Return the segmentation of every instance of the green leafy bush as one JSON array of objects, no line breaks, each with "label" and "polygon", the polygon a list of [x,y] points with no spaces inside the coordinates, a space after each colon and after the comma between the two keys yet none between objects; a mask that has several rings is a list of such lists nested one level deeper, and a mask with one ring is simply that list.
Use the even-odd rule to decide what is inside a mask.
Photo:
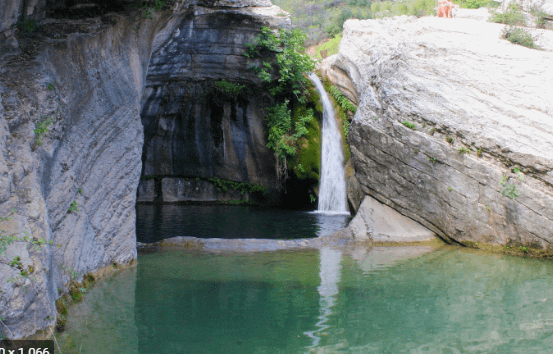
[{"label": "green leafy bush", "polygon": [[268,108],[265,119],[268,130],[268,140],[267,147],[275,152],[277,160],[277,173],[280,179],[283,174],[287,175],[287,159],[295,156],[297,149],[297,143],[300,138],[304,137],[309,133],[308,124],[314,117],[314,110],[306,110],[305,114],[292,119],[290,107],[294,107],[296,103],[304,107],[307,103],[307,98],[311,84],[306,74],[314,69],[314,62],[305,51],[303,45],[306,35],[298,29],[289,30],[280,29],[277,36],[272,30],[266,27],[261,27],[261,33],[250,43],[246,44],[247,49],[244,55],[250,58],[260,57],[262,61],[260,65],[254,65],[253,68],[264,83],[267,90],[271,95],[274,103]]},{"label": "green leafy bush", "polygon": [[508,40],[512,43],[516,44],[530,48],[537,48],[534,43],[534,39],[528,31],[518,27],[508,26],[503,29],[501,33],[501,37]]},{"label": "green leafy bush", "polygon": [[259,57],[265,59],[260,66],[253,67],[261,80],[267,83],[269,91],[273,96],[293,94],[297,98],[299,102],[304,103],[305,99],[304,95],[309,82],[305,74],[312,71],[314,67],[314,62],[306,52],[303,43],[307,37],[305,33],[297,29],[289,30],[280,28],[278,37],[269,27],[261,27],[261,33],[255,38],[253,42],[246,44],[247,48],[245,55],[250,58]]},{"label": "green leafy bush", "polygon": [[273,150],[281,160],[286,160],[286,156],[293,156],[296,151],[295,147],[291,145],[293,139],[286,134],[292,129],[291,111],[288,108],[288,101],[287,101],[268,108],[266,118],[268,129],[268,142],[267,147]]},{"label": "green leafy bush", "polygon": [[508,197],[514,200],[520,195],[520,191],[518,190],[514,184],[509,184],[506,176],[503,176],[501,182],[500,180],[500,185],[504,188],[500,191],[501,193],[504,197]]},{"label": "green leafy bush", "polygon": [[515,6],[512,3],[506,12],[500,13],[495,13],[490,17],[489,22],[502,23],[512,26],[526,26],[525,22],[524,17],[519,7]]},{"label": "green leafy bush", "polygon": [[47,118],[38,123],[33,131],[36,135],[35,144],[39,146],[43,145],[43,136],[49,133],[49,128],[54,122],[51,118]]},{"label": "green leafy bush", "polygon": [[415,124],[408,121],[405,121],[401,123],[403,124],[403,125],[413,130],[417,129]]}]

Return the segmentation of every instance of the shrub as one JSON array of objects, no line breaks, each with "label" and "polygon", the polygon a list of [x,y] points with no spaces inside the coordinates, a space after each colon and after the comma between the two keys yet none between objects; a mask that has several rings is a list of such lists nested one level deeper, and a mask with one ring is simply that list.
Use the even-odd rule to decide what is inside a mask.
[{"label": "shrub", "polygon": [[403,125],[413,130],[417,129],[415,124],[408,121],[405,121],[401,123],[403,124]]},{"label": "shrub", "polygon": [[36,124],[36,129],[32,130],[36,135],[35,144],[39,146],[43,145],[43,136],[49,133],[49,127],[55,122],[50,118],[48,118]]},{"label": "shrub", "polygon": [[530,9],[530,13],[534,16],[537,28],[541,28],[543,29],[547,27],[547,23],[546,18],[550,17],[549,16],[548,14],[537,7],[533,7]]},{"label": "shrub", "polygon": [[308,88],[312,85],[306,75],[314,69],[314,61],[305,51],[303,44],[307,36],[300,29],[287,30],[281,28],[277,36],[269,27],[261,27],[261,32],[252,43],[246,43],[247,50],[244,55],[250,58],[260,57],[263,61],[260,66],[254,65],[253,67],[261,81],[265,82],[265,87],[273,98],[273,105],[268,108],[265,119],[268,130],[268,140],[267,147],[275,152],[277,175],[280,181],[282,175],[287,176],[287,158],[296,155],[297,141],[308,133],[306,126],[313,118],[313,110],[307,110],[306,114],[296,118],[293,122],[289,105],[293,106],[296,101],[303,105],[307,103]]},{"label": "shrub", "polygon": [[261,27],[261,33],[254,40],[254,42],[246,44],[248,50],[244,53],[248,58],[261,57],[268,60],[263,61],[261,66],[254,66],[253,69],[257,72],[260,79],[268,84],[269,92],[274,96],[280,95],[293,94],[301,104],[305,102],[304,94],[309,81],[304,74],[312,71],[314,67],[314,62],[305,51],[303,44],[307,37],[305,33],[298,29],[288,30],[280,28],[278,38],[269,27]]},{"label": "shrub", "polygon": [[525,26],[525,21],[522,13],[517,6],[510,6],[506,12],[502,13],[495,13],[490,17],[489,22],[502,23],[512,26]]},{"label": "shrub", "polygon": [[510,26],[503,28],[501,33],[501,37],[508,40],[512,43],[524,46],[530,48],[537,48],[534,43],[534,39],[530,33],[522,28]]}]

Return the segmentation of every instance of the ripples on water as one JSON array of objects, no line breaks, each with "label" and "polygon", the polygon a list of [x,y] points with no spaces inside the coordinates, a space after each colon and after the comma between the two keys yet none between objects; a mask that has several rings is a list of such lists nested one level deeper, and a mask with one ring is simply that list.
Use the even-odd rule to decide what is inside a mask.
[{"label": "ripples on water", "polygon": [[272,252],[244,254],[210,254],[193,251],[157,253],[141,256],[137,267],[98,284],[86,297],[86,301],[71,308],[67,331],[58,337],[67,352],[95,353],[433,353],[553,353],[553,263],[510,257],[481,255],[447,249],[433,252],[417,247],[386,247],[370,249]]},{"label": "ripples on water", "polygon": [[211,206],[193,205],[152,205],[138,204],[137,209],[137,241],[147,243],[159,241],[166,238],[178,236],[190,236],[202,238],[219,238],[234,239],[241,238],[286,239],[309,238],[328,235],[346,226],[350,219],[349,215],[340,214],[330,215],[300,211],[247,206],[235,206],[215,205]]}]

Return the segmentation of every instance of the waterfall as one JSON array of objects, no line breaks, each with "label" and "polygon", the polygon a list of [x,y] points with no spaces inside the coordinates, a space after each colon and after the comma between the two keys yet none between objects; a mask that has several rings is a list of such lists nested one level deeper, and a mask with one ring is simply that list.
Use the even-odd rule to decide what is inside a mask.
[{"label": "waterfall", "polygon": [[333,107],[327,94],[319,78],[312,72],[309,77],[316,87],[320,94],[323,105],[322,149],[318,212],[331,213],[345,213],[349,214],[346,202],[346,186],[343,166],[344,162],[341,140],[342,139],[341,128],[337,123]]}]

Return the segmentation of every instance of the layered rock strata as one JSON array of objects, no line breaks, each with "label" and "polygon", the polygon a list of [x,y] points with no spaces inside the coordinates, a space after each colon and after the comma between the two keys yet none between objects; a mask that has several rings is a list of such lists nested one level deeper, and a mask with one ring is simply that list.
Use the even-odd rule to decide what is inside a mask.
[{"label": "layered rock strata", "polygon": [[544,45],[553,37],[552,31],[541,31],[543,50],[529,49],[499,38],[503,25],[465,19],[417,18],[399,17],[393,19],[360,21],[350,20],[346,22],[339,53],[323,62],[322,72],[359,106],[349,132],[349,138],[354,170],[349,196],[352,203],[357,208],[365,193],[425,226],[443,238],[461,242],[469,241],[503,244],[512,242],[549,249],[553,238],[553,86],[552,47]]},{"label": "layered rock strata", "polygon": [[[145,140],[143,158],[143,176],[160,176],[172,178],[215,178],[259,184],[268,187],[276,188],[275,160],[272,153],[266,147],[263,124],[264,98],[258,88],[259,81],[251,66],[259,61],[252,61],[243,55],[245,44],[259,32],[260,21],[251,21],[252,15],[245,11],[223,11],[202,7],[195,10],[194,15],[184,19],[166,42],[151,55],[145,92],[142,101],[142,122],[145,128]],[[237,93],[229,93],[215,85],[222,80],[244,87]],[[262,11],[275,15],[280,12],[267,1],[262,4]],[[228,2],[233,6],[244,6],[244,2]],[[218,194],[204,195],[209,199],[218,199]],[[196,196],[181,195],[185,199],[195,200]],[[162,190],[162,195],[173,194],[168,190]],[[285,20],[272,25],[287,25]],[[144,195],[139,198],[144,201],[148,197]],[[174,201],[172,197],[162,201]]]},{"label": "layered rock strata", "polygon": [[[82,20],[44,19],[34,33],[17,33],[11,25],[19,18],[36,14],[39,19],[47,9],[47,2],[28,2],[38,6],[25,15],[18,12],[24,1],[14,7],[0,0],[0,18],[6,21],[0,28],[0,97],[0,235],[4,244],[0,244],[0,331],[6,337],[19,338],[33,335],[54,325],[56,316],[55,300],[65,291],[68,283],[115,264],[130,264],[136,259],[135,212],[136,192],[141,172],[144,132],[140,117],[142,103],[154,92],[159,92],[158,86],[149,84],[149,73],[158,79],[165,72],[179,75],[186,69],[180,62],[165,62],[156,54],[164,50],[171,51],[170,43],[177,38],[182,46],[191,38],[182,35],[199,28],[212,28],[204,42],[195,41],[188,49],[191,54],[190,68],[197,69],[190,79],[201,80],[203,73],[210,78],[235,79],[239,71],[228,77],[228,71],[213,71],[208,64],[200,68],[199,63],[209,62],[212,66],[239,61],[240,45],[252,39],[261,25],[272,26],[289,25],[289,18],[275,16],[281,10],[267,2],[205,1],[183,3],[175,2],[172,8],[153,13],[150,20],[136,10]],[[250,28],[247,33],[232,32],[233,26]],[[236,51],[233,56],[220,50],[221,46]],[[245,81],[255,84],[245,71]],[[221,33],[215,31],[222,22]],[[218,39],[209,43],[213,35]],[[258,3],[265,7],[252,7]],[[164,82],[159,87],[169,87]]]}]

